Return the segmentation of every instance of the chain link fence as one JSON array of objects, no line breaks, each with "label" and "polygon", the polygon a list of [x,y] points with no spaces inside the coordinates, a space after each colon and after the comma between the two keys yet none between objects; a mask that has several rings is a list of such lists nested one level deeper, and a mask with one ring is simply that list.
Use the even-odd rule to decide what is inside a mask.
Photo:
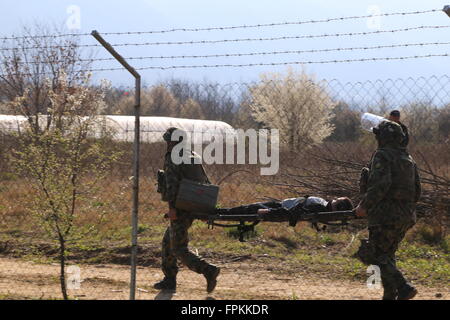
[{"label": "chain link fence", "polygon": [[[449,191],[450,181],[450,77],[413,78],[352,83],[313,80],[309,78],[268,78],[256,83],[214,84],[199,84],[171,81],[147,88],[142,93],[142,111],[144,116],[168,116],[226,121],[235,128],[275,128],[280,130],[281,147],[278,174],[271,176],[260,176],[260,165],[207,165],[206,169],[212,181],[220,185],[220,206],[229,207],[272,199],[312,195],[330,199],[340,196],[349,196],[356,204],[359,200],[359,173],[376,147],[374,138],[360,129],[360,116],[364,111],[386,116],[392,109],[399,109],[411,135],[409,151],[420,167],[424,192],[418,207],[420,222],[409,232],[398,253],[399,266],[419,289],[418,299],[450,299],[448,284],[450,280],[448,222],[450,203]],[[303,222],[294,228],[286,228],[286,224],[276,223],[259,224],[244,243],[237,241],[235,229],[209,229],[205,223],[196,220],[191,229],[191,249],[222,268],[218,286],[212,296],[216,299],[379,299],[383,292],[377,285],[376,272],[359,263],[353,256],[359,244],[359,239],[367,235],[364,223],[360,222],[344,227],[331,227],[319,233]],[[72,299],[128,299],[130,287],[130,253],[132,181],[131,144],[126,141],[110,141],[124,152],[108,176],[100,181],[93,193],[78,204],[75,224],[84,231],[67,243],[65,284]],[[33,200],[40,193],[33,180],[18,173],[9,161],[11,150],[18,147],[7,131],[0,134],[0,299],[62,299],[57,239],[51,238],[31,212]],[[136,299],[203,299],[207,298],[204,277],[182,267],[178,279],[178,289],[176,294],[155,291],[151,285],[164,277],[160,270],[162,237],[168,223],[163,217],[166,207],[156,192],[155,172],[162,167],[165,149],[163,143],[146,143],[153,128],[143,127],[137,285]],[[128,94],[117,101],[108,100],[108,112],[122,115],[131,114]],[[134,128],[124,127],[125,132],[133,133]]]}]

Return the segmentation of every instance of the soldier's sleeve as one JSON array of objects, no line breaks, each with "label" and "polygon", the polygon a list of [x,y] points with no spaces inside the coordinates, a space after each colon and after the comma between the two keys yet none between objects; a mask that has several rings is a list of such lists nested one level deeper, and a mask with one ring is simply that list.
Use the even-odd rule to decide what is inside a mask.
[{"label": "soldier's sleeve", "polygon": [[381,152],[377,152],[374,156],[371,163],[369,171],[369,176],[367,184],[367,190],[365,195],[362,201],[361,206],[369,212],[385,197],[387,193],[392,182],[391,173],[390,162],[385,158]]},{"label": "soldier's sleeve", "polygon": [[402,143],[403,146],[407,147],[409,143],[409,135],[408,128],[406,126],[402,124],[401,126],[404,133],[405,134],[405,138],[403,142]]},{"label": "soldier's sleeve", "polygon": [[360,191],[360,195],[364,195],[367,191],[367,186],[369,175],[369,168],[365,167],[363,167],[363,168],[361,171],[359,183]]},{"label": "soldier's sleeve", "polygon": [[167,200],[169,203],[170,208],[175,208],[175,204],[178,191],[181,178],[180,173],[180,167],[179,165],[171,164],[166,170],[166,196]]},{"label": "soldier's sleeve", "polygon": [[415,166],[415,202],[418,202],[420,198],[422,189],[421,188],[421,180],[419,172],[417,168],[417,166]]}]

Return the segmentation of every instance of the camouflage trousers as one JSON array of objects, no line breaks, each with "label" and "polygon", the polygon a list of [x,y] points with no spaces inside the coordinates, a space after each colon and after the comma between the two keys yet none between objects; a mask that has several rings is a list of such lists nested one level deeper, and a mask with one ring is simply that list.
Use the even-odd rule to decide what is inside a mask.
[{"label": "camouflage trousers", "polygon": [[369,240],[359,249],[358,255],[363,263],[377,265],[380,269],[381,279],[384,290],[386,296],[391,296],[395,295],[396,291],[407,282],[403,275],[397,268],[395,254],[401,241],[402,241],[406,233],[411,226],[410,224],[403,224],[399,225],[382,225],[369,227]]},{"label": "camouflage trousers", "polygon": [[188,230],[192,224],[193,220],[185,215],[188,215],[185,213],[178,213],[178,218],[171,222],[164,235],[162,243],[162,270],[165,276],[169,278],[175,278],[178,272],[178,267],[177,262],[179,261],[193,271],[202,274],[210,264],[188,249],[188,245],[189,241]]}]

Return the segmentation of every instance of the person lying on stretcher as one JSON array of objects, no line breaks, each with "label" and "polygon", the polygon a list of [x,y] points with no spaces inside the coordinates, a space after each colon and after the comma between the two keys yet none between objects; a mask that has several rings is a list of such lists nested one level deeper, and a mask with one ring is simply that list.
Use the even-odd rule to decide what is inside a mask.
[{"label": "person lying on stretcher", "polygon": [[215,214],[224,215],[262,214],[268,213],[272,209],[278,209],[283,208],[287,210],[290,210],[299,206],[304,209],[311,212],[324,212],[353,210],[353,203],[348,197],[342,197],[328,201],[319,197],[300,197],[298,198],[291,198],[280,201],[274,201],[262,202],[230,208],[220,208],[215,210]]}]

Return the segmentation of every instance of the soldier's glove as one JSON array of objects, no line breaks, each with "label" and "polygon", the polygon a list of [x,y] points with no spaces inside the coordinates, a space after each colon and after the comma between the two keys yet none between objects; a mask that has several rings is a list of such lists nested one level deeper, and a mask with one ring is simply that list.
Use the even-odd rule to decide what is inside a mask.
[{"label": "soldier's glove", "polygon": [[177,213],[176,209],[172,208],[170,208],[168,213],[167,213],[169,220],[173,221],[176,220],[177,220]]}]

